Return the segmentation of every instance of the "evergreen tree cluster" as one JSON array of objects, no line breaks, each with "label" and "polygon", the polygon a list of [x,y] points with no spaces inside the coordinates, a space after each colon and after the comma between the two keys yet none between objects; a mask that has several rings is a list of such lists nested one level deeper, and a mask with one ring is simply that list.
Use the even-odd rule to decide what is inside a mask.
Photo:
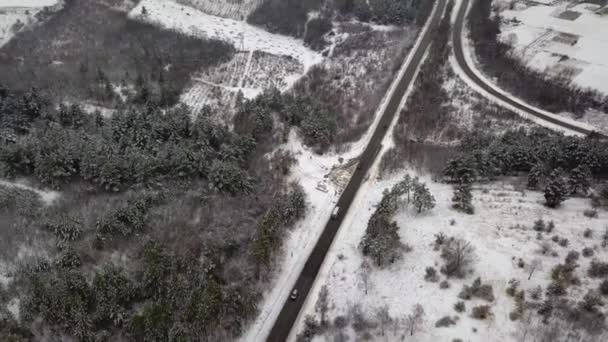
[{"label": "evergreen tree cluster", "polygon": [[105,191],[121,191],[133,185],[146,185],[165,179],[207,179],[217,190],[234,194],[251,190],[253,180],[248,173],[248,164],[251,153],[255,150],[256,142],[251,136],[235,134],[223,126],[213,123],[209,117],[202,116],[193,121],[189,109],[182,107],[164,112],[157,108],[131,109],[116,113],[111,119],[86,114],[77,105],[61,106],[58,111],[43,105],[44,101],[38,99],[37,95],[29,95],[17,100],[9,94],[3,98],[1,108],[12,111],[10,117],[2,120],[2,125],[15,133],[10,141],[6,141],[0,145],[0,165],[4,176],[32,176],[45,185],[57,188],[78,180],[86,181]]},{"label": "evergreen tree cluster", "polygon": [[292,183],[286,192],[277,195],[272,204],[256,227],[256,231],[250,246],[250,252],[258,267],[258,274],[261,275],[263,270],[266,275],[272,262],[276,251],[280,249],[284,234],[285,228],[290,227],[298,220],[303,218],[306,212],[306,195],[303,189],[298,184]]},{"label": "evergreen tree cluster", "polygon": [[381,201],[370,219],[365,233],[359,246],[364,256],[369,256],[378,267],[385,267],[400,258],[404,249],[404,246],[400,239],[398,232],[399,228],[392,218],[398,209],[403,206],[407,206],[411,204],[418,213],[432,209],[435,205],[435,200],[428,189],[425,183],[420,182],[417,177],[413,178],[406,174],[403,180],[393,186],[391,190],[385,190]]},{"label": "evergreen tree cluster", "polygon": [[273,132],[273,116],[278,117],[287,127],[297,127],[306,145],[314,147],[320,150],[326,150],[334,141],[337,130],[337,123],[336,114],[320,101],[310,96],[296,92],[281,94],[278,89],[274,88],[265,92],[253,100],[245,101],[240,108],[235,118],[235,131],[241,134],[248,134],[256,138],[266,137]]},{"label": "evergreen tree cluster", "polygon": [[[242,332],[244,319],[251,317],[256,309],[255,303],[258,294],[238,286],[220,281],[220,264],[211,262],[201,264],[195,255],[180,256],[169,254],[162,244],[152,241],[143,246],[140,256],[143,267],[134,277],[128,275],[126,270],[113,266],[107,266],[95,271],[92,282],[87,281],[83,270],[48,267],[25,274],[27,292],[20,308],[22,324],[29,324],[41,317],[57,335],[66,334],[82,341],[105,341],[117,336],[136,341],[185,341],[199,340],[201,336],[212,337],[218,324],[226,327],[232,337]],[[17,341],[30,338],[29,331],[14,321],[9,321],[13,336]],[[0,335],[6,332],[0,327]]]},{"label": "evergreen tree cluster", "polygon": [[366,22],[370,20],[381,24],[396,25],[414,24],[422,25],[433,6],[433,1],[421,0],[372,0],[368,1],[364,0],[333,0],[333,6],[340,14],[352,14],[359,20]]},{"label": "evergreen tree cluster", "polygon": [[508,131],[498,137],[478,132],[473,132],[463,139],[457,149],[458,155],[448,162],[444,171],[444,175],[448,181],[456,182],[464,177],[474,179],[482,178],[489,179],[504,175],[529,174],[528,184],[532,189],[542,186],[553,171],[560,169],[568,175],[568,184],[571,192],[586,192],[589,187],[590,177],[601,177],[608,173],[608,153],[606,149],[608,143],[591,137],[584,137],[566,136],[543,129],[534,129],[529,131],[522,130]]}]

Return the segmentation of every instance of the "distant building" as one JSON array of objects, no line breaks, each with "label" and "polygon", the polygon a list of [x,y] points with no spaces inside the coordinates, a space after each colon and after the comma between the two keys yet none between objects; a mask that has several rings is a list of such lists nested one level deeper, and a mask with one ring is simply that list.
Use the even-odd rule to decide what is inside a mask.
[{"label": "distant building", "polygon": [[579,36],[573,34],[560,32],[558,35],[553,38],[554,41],[565,44],[573,46],[577,44],[579,37]]}]

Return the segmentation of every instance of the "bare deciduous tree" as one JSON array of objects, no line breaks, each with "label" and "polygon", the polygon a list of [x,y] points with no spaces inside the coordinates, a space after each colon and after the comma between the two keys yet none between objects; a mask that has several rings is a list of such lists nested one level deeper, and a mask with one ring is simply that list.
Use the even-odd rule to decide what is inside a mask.
[{"label": "bare deciduous tree", "polygon": [[387,325],[391,323],[392,319],[389,313],[389,309],[387,304],[383,306],[376,310],[376,316],[380,324],[381,331],[381,335],[384,336]]},{"label": "bare deciduous tree", "polygon": [[322,326],[326,324],[326,317],[329,306],[328,289],[326,285],[323,285],[320,291],[319,296],[315,305],[315,310],[319,313],[321,318],[321,322],[320,322]]},{"label": "bare deciduous tree", "polygon": [[475,250],[471,243],[461,239],[454,239],[452,238],[445,243],[442,249],[441,256],[444,259],[445,263],[441,270],[445,275],[450,276],[464,277],[472,266],[475,260]]},{"label": "bare deciduous tree", "polygon": [[370,286],[370,274],[372,270],[371,266],[367,260],[364,260],[361,265],[359,272],[363,286],[364,286],[366,296],[368,294],[368,290]]},{"label": "bare deciduous tree", "polygon": [[412,311],[406,318],[406,327],[409,332],[410,336],[413,336],[417,329],[422,325],[424,318],[425,313],[423,308],[421,304],[417,304],[413,306]]},{"label": "bare deciduous tree", "polygon": [[542,260],[538,258],[534,258],[529,264],[527,268],[528,268],[529,274],[528,280],[530,280],[532,276],[535,271],[541,268],[542,264]]}]

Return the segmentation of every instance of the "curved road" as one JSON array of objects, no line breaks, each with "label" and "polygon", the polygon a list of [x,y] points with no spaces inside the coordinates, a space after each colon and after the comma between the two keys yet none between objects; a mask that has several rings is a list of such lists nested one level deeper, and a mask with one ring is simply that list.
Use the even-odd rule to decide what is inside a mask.
[{"label": "curved road", "polygon": [[533,106],[527,105],[515,100],[499,91],[482,79],[473,71],[471,66],[468,64],[464,54],[463,41],[463,29],[466,17],[471,0],[461,0],[461,3],[452,32],[452,37],[455,60],[468,78],[476,84],[492,97],[497,99],[521,111],[550,123],[581,134],[588,135],[592,133],[603,138],[608,137],[595,131],[584,128],[574,125],[569,122],[561,120],[557,117],[544,113]]},{"label": "curved road", "polygon": [[396,115],[402,100],[408,88],[414,81],[418,68],[422,61],[426,51],[435,36],[436,29],[440,23],[448,0],[437,0],[438,2],[427,22],[427,29],[423,31],[423,37],[419,41],[416,48],[410,52],[410,60],[390,99],[371,137],[370,141],[362,155],[358,166],[337,203],[340,210],[336,218],[329,221],[323,231],[297,280],[294,288],[298,289],[299,295],[296,300],[287,299],[266,341],[277,342],[286,341],[310,290],[339,228],[358,190],[381,148],[381,143],[391,123]]}]

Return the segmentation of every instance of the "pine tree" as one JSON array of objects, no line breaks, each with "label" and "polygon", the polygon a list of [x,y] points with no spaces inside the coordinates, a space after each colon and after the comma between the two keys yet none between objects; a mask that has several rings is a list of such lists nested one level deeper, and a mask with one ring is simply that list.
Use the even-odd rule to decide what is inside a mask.
[{"label": "pine tree", "polygon": [[472,200],[472,194],[471,192],[472,188],[470,183],[466,182],[460,182],[454,189],[454,194],[452,200],[453,204],[453,208],[459,211],[469,214],[474,214],[474,208],[471,202]]},{"label": "pine tree", "polygon": [[545,175],[545,169],[543,165],[539,163],[533,166],[528,175],[527,186],[528,189],[535,189],[537,188]]},{"label": "pine tree", "polygon": [[566,183],[558,171],[554,171],[550,176],[550,179],[546,187],[545,186],[544,196],[546,200],[546,205],[551,208],[555,208],[561,204],[565,200],[568,193],[568,188]]},{"label": "pine tree", "polygon": [[413,200],[413,204],[416,209],[418,213],[422,213],[424,211],[432,209],[435,205],[435,198],[431,194],[425,183],[422,183],[415,185],[414,190]]},{"label": "pine tree", "polygon": [[578,166],[572,170],[571,170],[568,181],[570,188],[571,194],[581,193],[586,195],[591,185],[590,183],[592,175],[589,167],[583,164]]}]

